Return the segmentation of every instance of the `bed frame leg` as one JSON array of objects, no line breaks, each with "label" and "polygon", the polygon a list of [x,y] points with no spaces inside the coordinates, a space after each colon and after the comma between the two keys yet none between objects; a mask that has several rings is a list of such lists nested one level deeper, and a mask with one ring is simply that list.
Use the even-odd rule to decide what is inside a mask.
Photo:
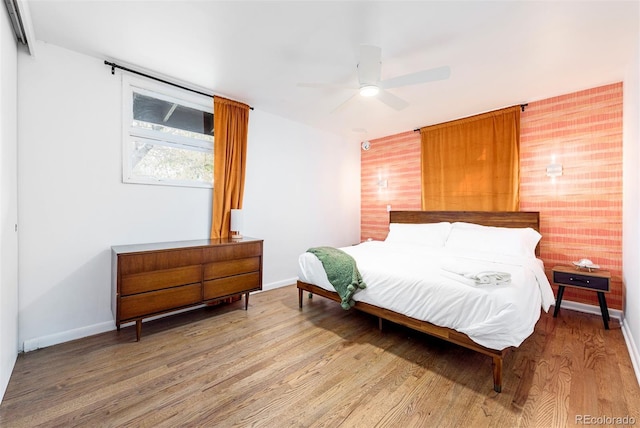
[{"label": "bed frame leg", "polygon": [[493,373],[494,389],[497,393],[501,393],[502,383],[502,361],[503,363],[502,357],[494,356],[492,365],[493,369]]},{"label": "bed frame leg", "polygon": [[379,331],[383,332],[383,319],[380,317],[378,317],[379,322],[378,323]]},{"label": "bed frame leg", "polygon": [[303,304],[303,290],[299,288],[298,287],[298,292],[299,308],[302,308]]}]

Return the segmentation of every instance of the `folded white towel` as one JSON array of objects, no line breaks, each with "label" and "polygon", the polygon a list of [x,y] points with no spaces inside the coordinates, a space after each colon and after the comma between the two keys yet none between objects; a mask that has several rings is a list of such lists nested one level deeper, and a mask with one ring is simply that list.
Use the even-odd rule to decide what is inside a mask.
[{"label": "folded white towel", "polygon": [[466,276],[446,270],[442,269],[441,274],[446,277],[465,284],[471,286],[475,286],[477,285],[475,280],[471,278],[467,278]]},{"label": "folded white towel", "polygon": [[474,278],[478,284],[492,284],[492,285],[509,283],[511,279],[511,275],[505,272],[491,271],[483,271],[475,274]]},{"label": "folded white towel", "polygon": [[481,270],[474,270],[462,267],[452,264],[444,264],[442,267],[442,274],[447,277],[469,285],[502,285],[510,283],[511,279],[510,273],[505,272]]}]

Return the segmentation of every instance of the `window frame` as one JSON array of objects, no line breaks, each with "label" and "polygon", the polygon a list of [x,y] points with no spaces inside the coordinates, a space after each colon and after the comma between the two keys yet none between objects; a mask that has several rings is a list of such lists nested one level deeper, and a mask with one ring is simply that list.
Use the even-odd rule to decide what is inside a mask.
[{"label": "window frame", "polygon": [[156,177],[139,176],[133,175],[133,167],[131,163],[131,145],[138,141],[161,146],[210,153],[213,157],[213,142],[209,142],[166,133],[162,134],[156,131],[133,126],[133,92],[138,93],[164,101],[178,104],[213,114],[213,102],[211,97],[206,96],[158,82],[123,74],[122,81],[122,182],[126,184],[142,184],[202,188],[213,189],[213,180],[209,183],[191,180],[181,180]]}]

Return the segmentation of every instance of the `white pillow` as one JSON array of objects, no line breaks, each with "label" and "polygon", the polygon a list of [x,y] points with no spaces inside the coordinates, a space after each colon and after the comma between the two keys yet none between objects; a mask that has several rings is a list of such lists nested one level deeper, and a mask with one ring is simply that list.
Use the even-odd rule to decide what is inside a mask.
[{"label": "white pillow", "polygon": [[451,231],[445,244],[445,248],[479,251],[505,255],[509,255],[525,257],[535,257],[535,249],[542,236],[532,228],[514,228],[485,226],[471,223],[455,222],[452,226]]},{"label": "white pillow", "polygon": [[385,242],[417,244],[432,247],[443,247],[451,229],[451,223],[447,222],[442,222],[438,223],[423,223],[419,224],[399,223],[392,223],[388,226],[390,230]]}]

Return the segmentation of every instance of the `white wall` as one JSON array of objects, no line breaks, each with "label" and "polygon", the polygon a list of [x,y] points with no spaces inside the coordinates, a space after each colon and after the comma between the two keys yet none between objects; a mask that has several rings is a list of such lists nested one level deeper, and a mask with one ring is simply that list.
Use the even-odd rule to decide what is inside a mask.
[{"label": "white wall", "polygon": [[637,38],[635,49],[630,54],[633,59],[633,65],[629,71],[624,82],[623,128],[623,267],[625,291],[624,312],[625,318],[623,331],[625,335],[638,380],[640,381],[640,197],[640,63],[640,43]]},{"label": "white wall", "polygon": [[18,289],[17,234],[14,227],[17,222],[17,102],[17,47],[6,8],[0,6],[0,78],[0,401],[3,396],[10,378],[18,353]]},{"label": "white wall", "polygon": [[245,235],[265,238],[264,275],[265,288],[292,283],[296,280],[298,255],[312,246],[322,245],[345,246],[359,242],[360,190],[360,153],[358,144],[346,144],[332,135],[314,131],[303,125],[256,110],[251,112],[250,121],[244,206]]},{"label": "white wall", "polygon": [[[208,238],[210,223],[211,189],[121,184],[121,81],[119,71],[114,77],[101,60],[39,42],[37,58],[20,57],[18,128],[19,132],[19,209],[20,215],[19,270],[20,280],[19,341],[28,350],[115,328],[110,310],[110,245]],[[359,153],[357,145],[347,145],[338,138],[263,112],[256,106],[251,113],[244,203],[245,215],[243,235],[265,238],[264,279],[265,288],[291,283],[296,278],[296,256],[307,247],[321,242],[336,245],[350,243],[359,236]]]}]

